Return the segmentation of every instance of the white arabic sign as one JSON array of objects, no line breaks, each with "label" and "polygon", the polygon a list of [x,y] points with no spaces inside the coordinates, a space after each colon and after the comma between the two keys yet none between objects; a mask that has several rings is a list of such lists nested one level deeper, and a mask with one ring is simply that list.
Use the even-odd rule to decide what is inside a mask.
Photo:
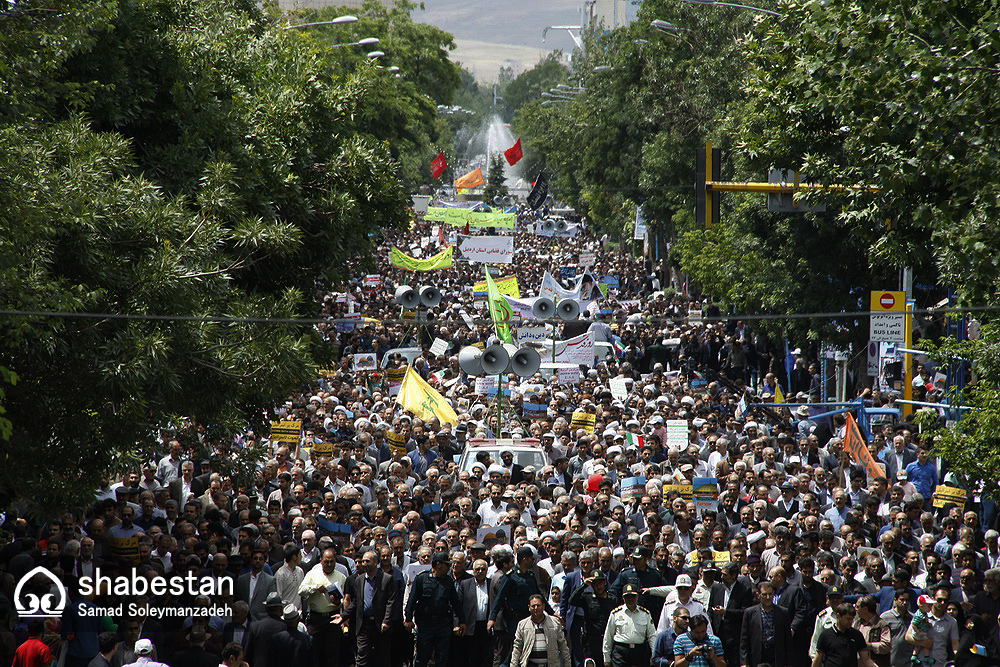
[{"label": "white arabic sign", "polygon": [[514,244],[514,236],[472,236],[458,235],[455,246],[454,255],[454,260],[494,264],[513,264]]}]

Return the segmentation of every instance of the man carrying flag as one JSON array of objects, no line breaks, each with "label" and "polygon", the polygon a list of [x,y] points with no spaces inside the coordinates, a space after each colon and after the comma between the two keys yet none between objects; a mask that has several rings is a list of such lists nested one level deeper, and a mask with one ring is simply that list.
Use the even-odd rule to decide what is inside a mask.
[{"label": "man carrying flag", "polygon": [[514,344],[513,338],[509,323],[512,315],[511,307],[504,297],[500,293],[487,268],[485,268],[487,286],[489,307],[490,313],[496,329],[496,333],[501,342]]},{"label": "man carrying flag", "polygon": [[873,458],[868,448],[853,415],[848,411],[846,419],[845,435],[843,441],[843,449],[849,453],[853,460],[863,466],[872,480],[886,477],[884,469]]}]

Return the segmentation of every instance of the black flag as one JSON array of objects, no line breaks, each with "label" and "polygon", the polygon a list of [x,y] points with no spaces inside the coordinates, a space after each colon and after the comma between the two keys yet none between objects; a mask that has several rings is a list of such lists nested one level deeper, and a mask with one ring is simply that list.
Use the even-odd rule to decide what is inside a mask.
[{"label": "black flag", "polygon": [[544,172],[541,172],[536,179],[532,189],[527,197],[527,203],[532,210],[537,210],[545,201],[548,195],[548,181]]}]

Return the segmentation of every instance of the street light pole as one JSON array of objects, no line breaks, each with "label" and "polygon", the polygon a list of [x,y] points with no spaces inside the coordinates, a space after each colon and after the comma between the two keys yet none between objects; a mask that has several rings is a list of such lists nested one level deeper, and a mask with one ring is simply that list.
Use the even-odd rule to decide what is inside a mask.
[{"label": "street light pole", "polygon": [[722,6],[749,10],[777,17],[782,17],[781,13],[766,9],[757,7],[739,4],[717,1],[719,0],[681,0],[684,2],[691,4],[701,5]]},{"label": "street light pole", "polygon": [[335,18],[329,21],[325,21],[299,24],[291,24],[282,27],[283,30],[287,30],[310,27],[332,25],[340,25],[358,22],[357,16],[347,15]]}]

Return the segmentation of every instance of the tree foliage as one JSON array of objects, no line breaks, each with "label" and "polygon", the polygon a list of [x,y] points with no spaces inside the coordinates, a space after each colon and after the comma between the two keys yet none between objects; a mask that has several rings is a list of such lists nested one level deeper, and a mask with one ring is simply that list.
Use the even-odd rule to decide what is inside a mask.
[{"label": "tree foliage", "polygon": [[1,18],[0,142],[0,288],[5,310],[64,313],[55,317],[6,315],[0,318],[0,363],[18,375],[18,384],[6,388],[5,407],[12,426],[11,445],[0,453],[0,507],[24,498],[44,507],[57,507],[91,498],[93,480],[115,466],[145,455],[158,427],[194,419],[221,438],[249,423],[260,430],[269,411],[328,357],[312,328],[289,324],[198,320],[219,314],[239,318],[292,318],[312,315],[316,283],[336,281],[348,258],[364,257],[373,231],[405,222],[405,199],[388,146],[368,127],[377,114],[368,108],[385,74],[364,63],[349,72],[336,71],[250,1],[228,3],[85,0],[72,4],[40,1],[19,4]]},{"label": "tree foliage", "polygon": [[489,156],[489,164],[483,198],[486,203],[493,203],[496,198],[507,196],[508,190],[505,182],[506,174],[505,176],[506,162],[501,152]]},{"label": "tree foliage", "polygon": [[919,280],[955,287],[962,299],[979,303],[996,300],[1000,243],[989,222],[997,217],[1000,188],[996,179],[1000,158],[996,123],[1000,102],[995,94],[1000,78],[996,55],[1000,46],[997,3],[978,0],[949,3],[922,3],[828,0],[814,0],[783,5],[784,19],[769,22],[753,45],[745,107],[734,117],[733,134],[739,138],[738,149],[762,169],[771,164],[795,165],[819,182],[878,186],[879,191],[859,190],[837,200],[826,194],[823,199],[841,204],[839,219],[861,242],[868,264],[914,265]]},{"label": "tree foliage", "polygon": [[972,484],[982,484],[983,493],[1000,501],[1000,394],[1000,325],[995,323],[983,326],[981,339],[964,341],[942,340],[937,346],[922,340],[922,347],[929,348],[936,360],[943,364],[952,363],[956,357],[971,363],[972,381],[961,391],[954,392],[948,399],[951,404],[968,406],[972,409],[963,411],[954,428],[942,428],[936,414],[924,413],[929,419],[918,413],[918,420],[931,428],[934,453],[947,459],[953,471],[962,475]]},{"label": "tree foliage", "polygon": [[[388,6],[377,0],[366,0],[360,8],[328,6],[300,17],[303,22],[320,22],[348,14],[358,16],[356,23],[293,30],[295,34],[312,47],[316,56],[327,62],[332,72],[350,72],[362,65],[370,49],[386,53],[375,63],[380,85],[369,90],[362,121],[374,136],[387,142],[394,159],[400,163],[399,176],[407,190],[415,191],[417,186],[431,181],[427,166],[440,149],[453,144],[453,135],[449,123],[439,117],[436,105],[451,105],[461,84],[460,68],[448,58],[455,45],[451,35],[432,25],[415,23],[410,16],[417,5],[402,0]],[[333,46],[355,42],[373,37],[380,40],[376,46]],[[399,67],[398,77],[387,70],[392,67]]]}]

